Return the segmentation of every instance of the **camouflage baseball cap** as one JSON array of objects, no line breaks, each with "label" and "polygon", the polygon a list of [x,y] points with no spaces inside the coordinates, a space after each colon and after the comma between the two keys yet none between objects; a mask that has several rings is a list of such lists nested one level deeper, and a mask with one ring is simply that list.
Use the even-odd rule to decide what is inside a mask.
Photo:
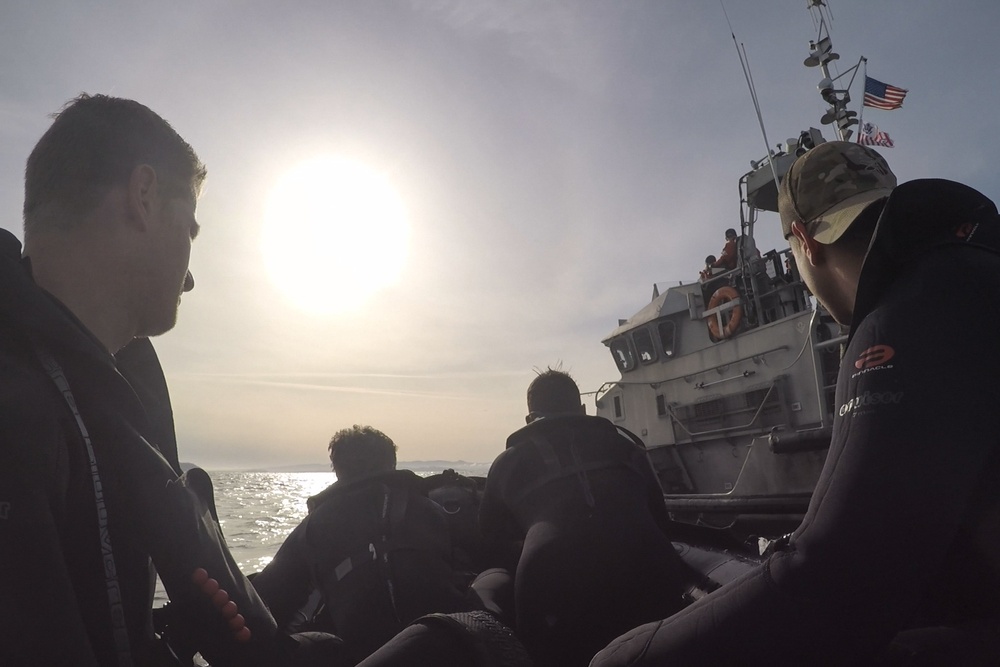
[{"label": "camouflage baseball cap", "polygon": [[849,142],[832,141],[823,143],[808,151],[794,162],[780,184],[778,205],[784,237],[791,235],[791,222],[800,221],[806,224],[815,239],[824,244],[832,244],[846,231],[861,212],[870,204],[888,195],[898,182],[884,158],[872,148]]}]

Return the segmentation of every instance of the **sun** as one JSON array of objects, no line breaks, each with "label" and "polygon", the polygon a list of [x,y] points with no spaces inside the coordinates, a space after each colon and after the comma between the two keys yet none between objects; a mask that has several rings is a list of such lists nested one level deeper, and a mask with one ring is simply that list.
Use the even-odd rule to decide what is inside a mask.
[{"label": "sun", "polygon": [[408,253],[410,229],[406,210],[394,187],[384,175],[358,162],[334,156],[324,156],[301,163],[283,175],[269,194],[264,212],[261,245],[264,260],[270,279],[292,303],[310,312],[332,313],[356,310],[374,293],[398,281]]}]

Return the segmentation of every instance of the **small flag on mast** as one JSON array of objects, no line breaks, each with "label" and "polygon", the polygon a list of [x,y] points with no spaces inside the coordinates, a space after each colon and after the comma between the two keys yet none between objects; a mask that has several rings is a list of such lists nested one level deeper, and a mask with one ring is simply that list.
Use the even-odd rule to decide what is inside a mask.
[{"label": "small flag on mast", "polygon": [[892,110],[900,108],[908,90],[896,87],[865,76],[865,89],[864,93],[863,106],[887,110]]},{"label": "small flag on mast", "polygon": [[860,126],[857,143],[872,146],[891,147],[895,145],[887,133],[880,131],[878,127],[872,123],[866,121]]}]

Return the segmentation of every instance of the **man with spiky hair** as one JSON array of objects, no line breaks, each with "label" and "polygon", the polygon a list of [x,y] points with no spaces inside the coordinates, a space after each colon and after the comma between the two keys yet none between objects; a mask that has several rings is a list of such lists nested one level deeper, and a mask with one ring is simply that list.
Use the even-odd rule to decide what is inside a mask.
[{"label": "man with spiky hair", "polygon": [[922,179],[899,184],[883,157],[867,146],[837,141],[820,144],[797,158],[781,182],[778,203],[782,227],[800,273],[813,295],[850,334],[839,372],[831,446],[802,525],[780,541],[764,564],[668,619],[641,626],[615,640],[594,659],[593,667],[664,665],[1000,665],[1000,437],[1000,358],[992,325],[1000,308],[1000,217],[993,202],[970,187],[942,179]]},{"label": "man with spiky hair", "polygon": [[[59,112],[30,155],[25,172],[24,251],[13,234],[0,230],[0,527],[0,665],[114,665],[177,664],[169,647],[154,640],[152,622],[153,563],[169,594],[177,623],[169,629],[174,639],[218,665],[283,665],[273,620],[233,561],[206,504],[207,474],[178,475],[156,448],[158,438],[174,438],[162,375],[150,347],[123,356],[155,366],[143,373],[119,372],[114,355],[128,345],[149,346],[145,339],[173,328],[181,296],[194,285],[188,266],[192,243],[199,230],[194,211],[206,170],[192,149],[159,115],[135,101],[99,95],[81,95]],[[153,383],[137,392],[123,376],[145,378]]]},{"label": "man with spiky hair", "polygon": [[639,439],[603,418],[586,416],[576,381],[565,372],[548,368],[532,381],[527,391],[527,426],[508,437],[506,448],[490,467],[480,511],[480,526],[487,537],[524,542],[514,577],[517,633],[539,666],[584,666],[604,644],[623,630],[681,609],[686,570],[670,541],[671,528],[660,485]]}]

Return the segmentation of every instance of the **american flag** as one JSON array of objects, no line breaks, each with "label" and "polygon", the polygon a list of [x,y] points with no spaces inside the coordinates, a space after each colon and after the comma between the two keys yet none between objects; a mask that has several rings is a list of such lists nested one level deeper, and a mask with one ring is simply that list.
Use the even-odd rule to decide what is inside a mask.
[{"label": "american flag", "polygon": [[884,110],[892,110],[900,108],[908,90],[889,85],[866,76],[863,106],[876,108]]},{"label": "american flag", "polygon": [[888,134],[879,130],[877,126],[870,122],[864,122],[859,131],[857,143],[864,145],[887,147],[895,146]]}]

